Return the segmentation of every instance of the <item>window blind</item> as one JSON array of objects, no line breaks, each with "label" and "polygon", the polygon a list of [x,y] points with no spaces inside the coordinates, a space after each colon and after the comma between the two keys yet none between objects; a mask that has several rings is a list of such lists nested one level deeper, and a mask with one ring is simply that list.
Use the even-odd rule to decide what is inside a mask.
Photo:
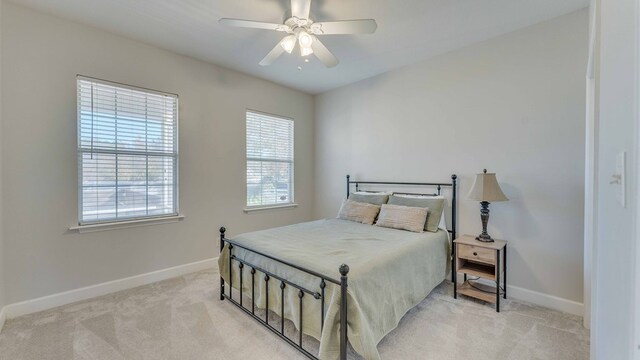
[{"label": "window blind", "polygon": [[177,215],[177,164],[178,158],[177,135],[177,121],[178,101],[177,96],[84,77],[77,77],[79,188],[79,224],[103,222],[162,216]]},{"label": "window blind", "polygon": [[267,206],[293,203],[294,153],[294,125],[292,120],[282,117],[251,111],[246,112],[246,126],[247,206]]}]

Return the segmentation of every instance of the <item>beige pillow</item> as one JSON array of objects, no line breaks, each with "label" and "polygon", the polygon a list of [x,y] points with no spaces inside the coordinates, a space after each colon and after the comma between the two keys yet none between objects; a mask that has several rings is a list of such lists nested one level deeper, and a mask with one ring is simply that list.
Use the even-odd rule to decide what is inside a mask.
[{"label": "beige pillow", "polygon": [[395,205],[383,204],[375,226],[378,226],[397,229],[408,230],[414,232],[423,233],[428,212],[428,208],[424,207],[414,207]]},{"label": "beige pillow", "polygon": [[377,215],[380,210],[380,206],[366,203],[362,203],[346,199],[343,203],[341,207],[337,218],[372,225]]},{"label": "beige pillow", "polygon": [[426,221],[423,229],[431,232],[437,232],[439,223],[445,206],[445,201],[444,197],[435,196],[415,197],[410,197],[394,195],[389,198],[388,203],[389,204],[413,207],[424,207],[429,209],[429,213]]}]

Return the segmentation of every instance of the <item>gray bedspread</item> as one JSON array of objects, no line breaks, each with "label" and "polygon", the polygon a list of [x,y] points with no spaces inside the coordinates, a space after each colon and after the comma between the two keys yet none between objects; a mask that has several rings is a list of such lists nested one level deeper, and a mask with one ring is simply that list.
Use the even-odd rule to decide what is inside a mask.
[{"label": "gray bedspread", "polygon": [[[431,290],[445,279],[449,263],[449,243],[446,231],[418,233],[385,228],[337,219],[326,219],[238,235],[232,240],[256,250],[331,277],[337,280],[340,276],[338,269],[342,263],[349,265],[348,284],[348,338],[354,350],[368,360],[381,359],[376,346],[382,338],[397,326],[403,315],[427,296]],[[324,329],[320,332],[320,301],[308,295],[304,296],[303,332],[320,340],[319,358],[325,360],[337,359],[339,352],[339,323],[340,289],[338,285],[327,283],[325,306],[326,311]],[[313,291],[319,291],[319,279],[290,267],[234,246],[233,252],[237,257]],[[285,296],[285,318],[292,320],[297,327],[299,316],[298,291],[287,285]],[[280,282],[272,278],[269,289],[269,309],[280,315]],[[264,309],[266,302],[264,275],[260,273],[256,275],[256,291],[254,303]],[[226,245],[219,259],[220,272],[228,283],[229,266],[228,249]],[[251,273],[246,267],[243,273],[243,293],[251,295]],[[239,282],[238,262],[233,262],[233,287],[238,290]]]}]

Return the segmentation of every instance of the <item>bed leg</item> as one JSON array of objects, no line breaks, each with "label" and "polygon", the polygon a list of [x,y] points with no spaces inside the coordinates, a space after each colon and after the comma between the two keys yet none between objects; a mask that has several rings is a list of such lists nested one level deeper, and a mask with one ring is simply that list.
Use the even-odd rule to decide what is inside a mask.
[{"label": "bed leg", "polygon": [[[219,230],[220,234],[220,252],[221,254],[224,248],[224,243],[226,228],[221,226]],[[225,285],[224,280],[222,276],[220,276],[220,301],[224,300],[224,295]]]},{"label": "bed leg", "polygon": [[454,284],[457,281],[456,276],[456,266],[455,262],[456,250],[455,245],[452,241],[456,239],[457,233],[456,234],[457,218],[457,174],[451,175],[452,183],[452,218],[451,249],[452,263],[451,276],[451,280]]},{"label": "bed leg", "polygon": [[347,360],[347,285],[348,280],[347,275],[349,271],[348,265],[342,264],[339,269],[341,275],[340,284],[341,292],[340,315],[340,360]]}]

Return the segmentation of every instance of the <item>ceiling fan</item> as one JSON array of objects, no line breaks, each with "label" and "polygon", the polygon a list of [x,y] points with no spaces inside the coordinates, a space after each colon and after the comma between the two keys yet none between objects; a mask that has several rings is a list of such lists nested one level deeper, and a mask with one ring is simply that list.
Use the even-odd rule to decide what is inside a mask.
[{"label": "ceiling fan", "polygon": [[376,31],[377,25],[375,20],[371,19],[314,22],[310,17],[311,0],[291,0],[291,17],[285,20],[283,24],[237,19],[223,18],[218,21],[222,24],[228,26],[263,29],[284,32],[288,34],[258,63],[263,66],[271,65],[283,52],[292,53],[298,44],[300,49],[300,55],[304,57],[314,54],[325,66],[330,68],[336,66],[339,61],[322,43],[317,36],[323,35],[372,33]]}]

